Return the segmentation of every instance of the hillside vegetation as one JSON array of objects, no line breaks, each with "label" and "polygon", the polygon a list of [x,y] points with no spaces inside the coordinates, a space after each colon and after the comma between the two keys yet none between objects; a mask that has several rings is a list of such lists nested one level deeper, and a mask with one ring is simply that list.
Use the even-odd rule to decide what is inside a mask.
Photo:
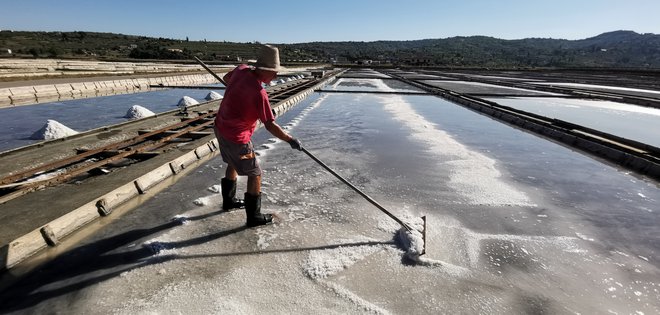
[{"label": "hillside vegetation", "polygon": [[[280,49],[283,63],[316,62],[333,62],[342,64],[357,63],[449,67],[521,68],[548,67],[574,68],[579,67],[660,69],[660,34],[640,34],[630,31],[616,31],[581,40],[571,40],[532,38],[516,40],[506,40],[481,36],[459,37],[405,41],[342,42],[316,42],[292,44],[276,44]],[[107,33],[83,32],[28,32],[0,31],[0,51],[3,57],[72,58],[90,58],[104,60],[146,59],[171,60],[191,60],[193,56],[219,62],[235,62],[256,58],[259,42],[244,43],[182,40]]]}]

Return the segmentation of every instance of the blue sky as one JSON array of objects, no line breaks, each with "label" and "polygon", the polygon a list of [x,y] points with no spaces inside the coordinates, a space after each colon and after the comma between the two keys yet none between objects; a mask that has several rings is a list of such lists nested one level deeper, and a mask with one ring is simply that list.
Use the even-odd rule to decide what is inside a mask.
[{"label": "blue sky", "polygon": [[339,0],[317,1],[281,0],[277,1],[167,0],[154,1],[138,0],[0,0],[0,29],[51,31],[96,31],[181,39],[242,42],[291,43],[318,41],[351,41],[406,40],[460,36],[482,35],[508,39],[535,37],[573,39],[581,39],[616,30],[631,30],[641,33],[660,33],[660,0],[654,0],[456,0],[452,1],[440,0]]}]

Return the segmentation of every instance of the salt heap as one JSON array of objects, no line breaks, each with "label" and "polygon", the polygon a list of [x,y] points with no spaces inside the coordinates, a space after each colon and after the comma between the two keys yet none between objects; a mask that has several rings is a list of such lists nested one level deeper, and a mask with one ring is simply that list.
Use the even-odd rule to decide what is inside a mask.
[{"label": "salt heap", "polygon": [[199,102],[192,98],[188,96],[183,96],[183,98],[178,102],[177,106],[180,107],[186,107],[199,104]]},{"label": "salt heap", "polygon": [[38,140],[50,140],[57,139],[77,134],[78,132],[54,120],[47,120],[47,123],[40,129],[33,134],[29,139]]},{"label": "salt heap", "polygon": [[125,118],[134,119],[139,119],[147,117],[153,116],[156,114],[151,111],[139,105],[133,105],[127,112],[125,116],[124,115]]},{"label": "salt heap", "polygon": [[403,227],[397,232],[396,239],[403,249],[406,251],[405,256],[409,259],[415,262],[421,262],[420,257],[424,250],[424,240],[421,232],[424,228],[424,224],[422,218],[407,218],[406,223],[411,229],[409,230]]},{"label": "salt heap", "polygon": [[223,99],[223,95],[220,94],[214,91],[211,91],[205,98],[205,99],[210,101],[211,100],[218,100]]}]

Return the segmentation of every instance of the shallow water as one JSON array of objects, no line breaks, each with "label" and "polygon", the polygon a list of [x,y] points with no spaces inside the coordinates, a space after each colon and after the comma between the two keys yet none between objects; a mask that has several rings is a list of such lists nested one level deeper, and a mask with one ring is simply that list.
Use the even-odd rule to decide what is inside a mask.
[{"label": "shallow water", "polygon": [[660,109],[605,101],[571,99],[537,98],[494,98],[489,100],[508,106],[548,117],[562,120],[651,145],[660,148]]},{"label": "shallow water", "polygon": [[[46,103],[12,108],[0,108],[0,152],[32,144],[40,141],[29,139],[31,135],[42,127],[49,119],[55,120],[76,131],[81,132],[105,126],[124,122],[129,120],[125,116],[127,111],[134,105],[139,105],[148,109],[155,113],[160,113],[177,109],[177,104],[183,96],[189,96],[202,103],[210,90],[184,89],[170,89],[138,93],[107,96]],[[223,95],[223,90],[214,90]]]}]

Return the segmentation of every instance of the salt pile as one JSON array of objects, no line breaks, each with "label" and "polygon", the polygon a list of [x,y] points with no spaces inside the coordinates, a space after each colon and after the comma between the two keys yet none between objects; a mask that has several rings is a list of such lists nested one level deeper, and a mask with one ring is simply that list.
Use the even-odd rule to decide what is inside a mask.
[{"label": "salt pile", "polygon": [[420,255],[423,254],[424,248],[424,240],[421,232],[424,228],[424,224],[422,218],[408,218],[405,223],[410,227],[410,231],[404,227],[398,230],[396,237],[397,241],[406,252],[405,254],[408,259],[416,262],[420,262]]},{"label": "salt pile", "polygon": [[406,250],[406,257],[414,261],[419,261],[419,257],[423,252],[424,241],[421,233],[417,229],[413,228],[410,230],[405,229],[407,228],[403,228],[398,231],[397,237],[403,249]]},{"label": "salt pile", "polygon": [[178,102],[177,106],[180,107],[186,107],[199,104],[200,103],[196,100],[188,96],[183,96],[183,98]]},{"label": "salt pile", "polygon": [[54,120],[47,120],[47,123],[40,129],[33,134],[29,139],[36,140],[51,140],[66,137],[77,134],[78,132]]},{"label": "salt pile", "polygon": [[153,116],[156,114],[155,113],[146,108],[143,107],[139,105],[133,105],[127,112],[125,116],[124,115],[125,118],[134,119],[139,119],[147,117]]},{"label": "salt pile", "polygon": [[223,99],[223,95],[220,94],[214,91],[211,91],[205,98],[205,99],[210,101],[211,100],[218,100]]}]

